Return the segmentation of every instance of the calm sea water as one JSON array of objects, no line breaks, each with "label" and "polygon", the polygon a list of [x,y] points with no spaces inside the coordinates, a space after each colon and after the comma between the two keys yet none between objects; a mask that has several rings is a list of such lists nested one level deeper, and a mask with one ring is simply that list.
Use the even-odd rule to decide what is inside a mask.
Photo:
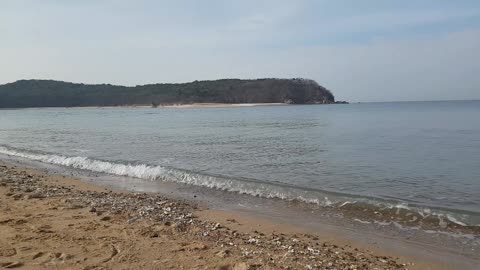
[{"label": "calm sea water", "polygon": [[33,109],[0,111],[0,153],[84,169],[160,181],[167,180],[266,197],[303,200],[312,203],[328,205],[340,199],[361,200],[441,210],[459,214],[461,222],[474,225],[480,215],[480,101],[372,103],[343,105],[275,106],[234,108],[144,109]]}]

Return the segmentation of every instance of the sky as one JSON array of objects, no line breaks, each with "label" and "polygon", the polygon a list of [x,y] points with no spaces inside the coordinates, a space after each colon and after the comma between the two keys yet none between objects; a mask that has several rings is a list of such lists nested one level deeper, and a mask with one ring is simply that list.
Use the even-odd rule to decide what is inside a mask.
[{"label": "sky", "polygon": [[236,0],[173,1],[125,0],[0,0],[0,84],[11,82],[21,79],[49,79],[87,83],[107,83],[125,85],[233,78],[311,78],[332,91],[337,99],[355,102],[480,99],[480,0],[442,0],[294,0]]}]

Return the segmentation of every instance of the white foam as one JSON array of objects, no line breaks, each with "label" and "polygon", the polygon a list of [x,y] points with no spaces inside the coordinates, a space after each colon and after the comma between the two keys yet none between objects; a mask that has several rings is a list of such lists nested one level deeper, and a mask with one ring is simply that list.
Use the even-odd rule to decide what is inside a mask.
[{"label": "white foam", "polygon": [[476,238],[476,236],[472,234],[464,234],[448,232],[435,230],[424,230],[425,233],[432,234],[437,234],[444,235],[455,238],[462,238],[470,240],[475,240]]},{"label": "white foam", "polygon": [[186,171],[159,166],[151,166],[143,164],[136,165],[132,164],[125,164],[108,162],[79,156],[75,157],[68,157],[60,155],[53,155],[27,152],[19,151],[0,146],[0,153],[41,162],[96,172],[105,173],[122,176],[126,176],[150,180],[158,180],[169,181],[227,191],[254,196],[268,198],[276,198],[284,200],[298,200],[309,203],[325,206],[329,206],[333,204],[326,196],[322,202],[317,198],[311,198],[300,196],[295,191],[288,189],[266,184],[237,181],[226,178],[193,173]]},{"label": "white foam", "polygon": [[431,209],[427,208],[422,208],[424,209],[420,209],[418,212],[418,214],[422,216],[422,218],[425,218],[431,215],[432,213]]},{"label": "white foam", "polygon": [[448,214],[446,216],[448,220],[459,225],[463,226],[467,226],[466,224],[456,219],[452,216]]},{"label": "white foam", "polygon": [[[356,203],[356,201],[332,202],[326,195],[322,200],[319,194],[309,194],[302,191],[273,185],[255,182],[247,182],[227,178],[194,173],[186,171],[160,166],[156,166],[115,163],[93,159],[86,157],[79,156],[73,157],[68,157],[60,155],[36,153],[18,150],[0,146],[0,154],[2,154],[58,165],[79,169],[122,176],[126,176],[144,179],[153,181],[158,180],[181,183],[195,186],[199,186],[265,198],[273,198],[291,201],[296,200],[325,207],[331,207],[337,205],[341,208],[348,204]],[[417,211],[423,218],[432,215],[439,217],[439,226],[446,226],[442,218],[443,214],[434,213],[429,208],[424,208]],[[396,208],[398,213],[401,209],[416,210],[403,203],[397,204],[382,204],[371,201],[372,204],[389,209]],[[455,223],[462,226],[466,226],[466,224],[449,215],[444,216],[451,222]]]},{"label": "white foam", "polygon": [[355,218],[354,221],[364,224],[370,224],[371,222],[358,219],[359,218]]},{"label": "white foam", "polygon": [[412,208],[408,207],[409,206],[405,203],[400,203],[394,206],[394,207],[398,209],[402,209],[409,210]]},{"label": "white foam", "polygon": [[325,206],[331,206],[333,204],[329,199],[329,198],[325,196],[324,198],[324,202]]},{"label": "white foam", "polygon": [[352,204],[356,203],[356,201],[350,202],[352,201],[347,201],[343,202],[343,203],[339,205],[339,209],[340,208],[348,204]]},{"label": "white foam", "polygon": [[390,222],[382,221],[376,221],[375,219],[374,223],[379,225],[382,226],[387,226],[392,224],[391,220]]},{"label": "white foam", "polygon": [[436,234],[443,235],[455,238],[462,238],[470,240],[475,240],[475,235],[472,234],[458,233],[449,232],[437,230],[425,230],[418,226],[413,227],[409,226],[404,226],[395,221],[385,222],[374,221],[374,223],[379,225],[382,226],[390,226],[392,225],[398,229],[404,231],[410,231],[414,230],[417,231],[421,231],[428,234]]}]

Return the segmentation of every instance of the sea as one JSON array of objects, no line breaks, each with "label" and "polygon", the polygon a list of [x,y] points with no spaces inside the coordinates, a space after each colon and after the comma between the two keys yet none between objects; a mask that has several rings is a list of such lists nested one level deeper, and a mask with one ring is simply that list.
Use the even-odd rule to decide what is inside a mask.
[{"label": "sea", "polygon": [[[224,197],[240,195],[244,198],[260,198],[272,204],[287,202],[301,207],[337,211],[340,215],[362,223],[391,224],[425,230],[466,235],[477,240],[480,235],[480,101],[436,101],[432,102],[399,102],[316,105],[263,106],[216,108],[72,108],[8,109],[0,110],[0,155],[7,156],[89,172],[128,177],[137,185],[139,180],[151,183],[173,183],[185,187],[195,187],[222,193]],[[122,177],[122,185],[129,185]]]}]

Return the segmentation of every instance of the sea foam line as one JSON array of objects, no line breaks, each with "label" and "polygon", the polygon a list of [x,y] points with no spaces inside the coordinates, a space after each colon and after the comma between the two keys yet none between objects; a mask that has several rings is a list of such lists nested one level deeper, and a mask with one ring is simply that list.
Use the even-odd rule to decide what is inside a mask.
[{"label": "sea foam line", "polygon": [[[271,198],[279,199],[289,201],[295,200],[324,207],[337,207],[342,208],[349,204],[356,204],[360,201],[350,201],[341,199],[333,200],[320,192],[314,194],[298,189],[279,186],[258,182],[244,181],[222,177],[195,173],[177,169],[159,166],[151,166],[143,164],[136,165],[130,164],[115,163],[78,156],[74,157],[68,157],[60,155],[36,153],[8,148],[0,145],[0,154],[3,154],[46,163],[79,169],[121,176],[133,177],[152,181],[159,180],[173,182],[242,194],[270,199]],[[429,209],[418,209],[412,208],[404,203],[392,204],[370,201],[366,202],[371,205],[375,205],[381,209],[397,209],[397,215],[401,209],[418,212],[424,218],[430,216],[436,216],[443,221],[444,213],[434,213]],[[446,218],[451,222],[463,226],[468,225],[450,215]]]},{"label": "sea foam line", "polygon": [[79,156],[75,157],[68,157],[60,155],[35,153],[19,151],[0,146],[0,153],[3,154],[51,164],[64,166],[72,168],[116,175],[133,177],[152,181],[159,180],[174,182],[232,192],[266,198],[275,198],[285,200],[298,200],[308,203],[312,203],[323,206],[329,206],[333,203],[325,196],[323,201],[306,195],[301,192],[296,192],[290,188],[279,187],[262,183],[244,182],[237,180],[232,180],[227,178],[194,173],[186,171],[159,166],[151,166],[143,164],[138,165],[115,163],[88,158]]}]

